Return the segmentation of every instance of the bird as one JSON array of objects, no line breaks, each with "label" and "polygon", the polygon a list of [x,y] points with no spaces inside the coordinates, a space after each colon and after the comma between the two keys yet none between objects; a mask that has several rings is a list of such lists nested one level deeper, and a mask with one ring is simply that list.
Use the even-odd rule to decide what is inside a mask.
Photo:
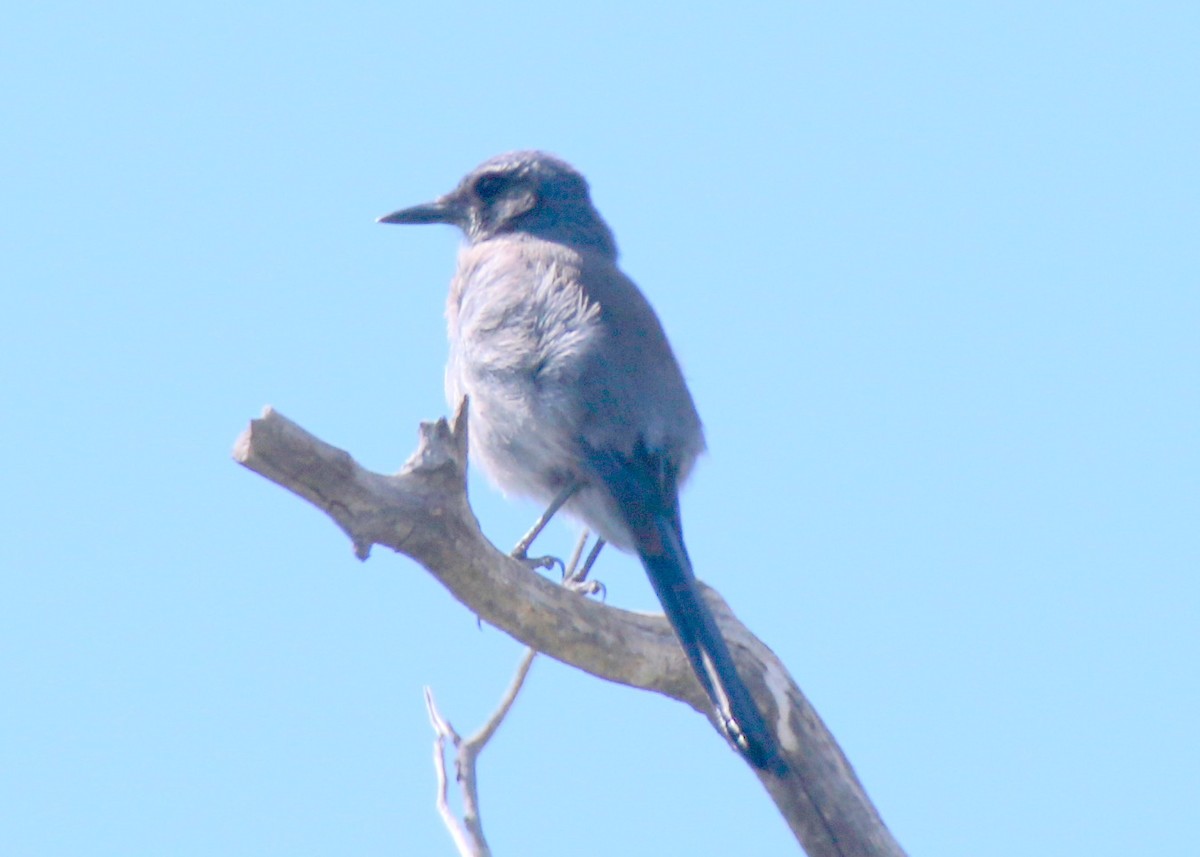
[{"label": "bird", "polygon": [[776,741],[735,666],[728,645],[702,597],[683,538],[679,492],[706,446],[702,424],[683,374],[656,313],[637,285],[620,270],[614,234],[593,204],[587,179],[567,162],[542,151],[507,152],[484,161],[442,197],[377,218],[384,224],[449,224],[464,233],[447,299],[449,354],[445,374],[446,397],[452,410],[468,398],[469,456],[504,493],[546,503],[546,513],[517,548],[522,553],[543,524],[560,508],[616,549],[636,553],[728,742],[756,768],[781,772],[785,768]]}]

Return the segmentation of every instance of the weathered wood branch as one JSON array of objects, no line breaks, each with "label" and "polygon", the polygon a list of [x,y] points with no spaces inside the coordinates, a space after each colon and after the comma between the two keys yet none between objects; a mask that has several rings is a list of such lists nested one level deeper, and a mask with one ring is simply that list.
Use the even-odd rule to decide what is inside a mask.
[{"label": "weathered wood branch", "polygon": [[[393,549],[419,562],[472,612],[529,647],[601,678],[664,694],[710,716],[708,703],[665,617],[622,610],[584,598],[541,577],[486,541],[465,497],[467,417],[461,409],[452,425],[445,420],[421,424],[418,448],[398,473],[390,476],[365,470],[347,453],[320,440],[269,407],[237,439],[234,460],[304,498],[330,516],[351,539],[356,555],[364,560],[375,543]],[[901,857],[904,853],[883,823],[836,742],[774,653],[741,624],[716,592],[706,587],[705,596],[715,613],[741,673],[776,736],[790,770],[782,777],[756,772],[809,857]]]}]

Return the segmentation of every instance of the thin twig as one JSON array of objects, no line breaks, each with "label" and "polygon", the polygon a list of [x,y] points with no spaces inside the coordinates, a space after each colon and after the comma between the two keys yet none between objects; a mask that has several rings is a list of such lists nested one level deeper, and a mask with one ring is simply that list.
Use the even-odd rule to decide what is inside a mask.
[{"label": "thin twig", "polygon": [[[479,809],[477,762],[479,755],[501,725],[521,690],[537,653],[530,647],[523,655],[514,677],[495,711],[476,733],[464,740],[437,709],[432,690],[425,687],[426,707],[436,736],[434,746],[434,763],[438,785],[437,808],[440,815],[462,857],[488,857],[491,853],[484,834]],[[462,820],[456,818],[448,802],[448,780],[444,752],[447,738],[455,748],[456,779],[459,784],[462,804]]]},{"label": "thin twig", "polygon": [[529,648],[524,653],[509,687],[492,716],[476,733],[464,742],[465,746],[470,747],[477,755],[491,738],[503,721],[519,693],[523,685],[537,654],[536,650]]},{"label": "thin twig", "polygon": [[[489,857],[490,850],[482,836],[478,835],[456,817],[449,804],[448,795],[448,779],[444,751],[447,738],[456,747],[456,754],[460,754],[461,738],[437,708],[432,689],[426,686],[424,693],[427,711],[436,735],[434,746],[434,765],[437,777],[437,809],[461,857]],[[457,779],[461,782],[462,774],[460,769]]]}]

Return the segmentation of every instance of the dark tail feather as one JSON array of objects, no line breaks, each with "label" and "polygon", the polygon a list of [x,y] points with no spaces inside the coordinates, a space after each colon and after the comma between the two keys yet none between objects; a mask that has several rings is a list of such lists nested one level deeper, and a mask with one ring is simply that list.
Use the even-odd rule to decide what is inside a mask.
[{"label": "dark tail feather", "polygon": [[773,737],[748,690],[736,671],[732,656],[712,614],[701,598],[689,560],[677,527],[668,516],[654,516],[653,523],[658,532],[662,552],[638,552],[655,591],[698,678],[711,700],[725,732],[735,746],[755,767],[781,773],[785,768]]}]

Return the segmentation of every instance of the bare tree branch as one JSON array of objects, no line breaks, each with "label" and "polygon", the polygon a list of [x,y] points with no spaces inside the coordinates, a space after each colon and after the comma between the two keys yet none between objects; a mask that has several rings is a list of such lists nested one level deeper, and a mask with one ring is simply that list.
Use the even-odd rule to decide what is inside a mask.
[{"label": "bare tree branch", "polygon": [[[477,765],[478,757],[504,720],[521,689],[537,654],[534,649],[527,649],[518,666],[517,671],[497,708],[481,728],[468,739],[463,740],[438,710],[431,688],[424,688],[427,711],[436,734],[434,756],[438,785],[437,808],[458,850],[461,857],[490,857],[491,852],[484,835],[479,805]],[[448,779],[446,770],[444,750],[447,738],[456,749],[456,779],[459,783],[463,808],[461,822],[453,813],[448,800]]]},{"label": "bare tree branch", "polygon": [[[419,562],[473,613],[537,651],[604,679],[665,694],[710,717],[707,702],[665,617],[626,611],[584,598],[545,579],[491,545],[481,533],[466,499],[466,417],[461,408],[452,426],[445,420],[421,424],[419,446],[398,474],[388,476],[364,470],[347,453],[321,441],[269,407],[236,441],[234,459],[312,503],[331,517],[351,539],[357,557],[365,559],[374,543],[391,548]],[[776,735],[790,770],[782,777],[755,771],[810,857],[901,857],[904,853],[879,816],[837,744],[775,654],[740,623],[716,592],[705,586],[705,595],[721,626],[739,670]]]},{"label": "bare tree branch", "polygon": [[476,752],[482,749],[492,737],[507,715],[522,688],[537,653],[534,649],[527,649],[518,665],[517,671],[499,705],[487,722],[473,735],[466,742],[471,748],[477,748]]},{"label": "bare tree branch", "polygon": [[438,789],[436,807],[461,857],[490,857],[491,852],[483,835],[477,804],[477,790],[475,782],[475,768],[473,764],[465,771],[461,761],[461,752],[457,753],[456,778],[461,785],[464,817],[461,822],[451,808],[448,796],[448,777],[445,759],[445,745],[447,740],[460,752],[462,742],[459,735],[438,710],[431,688],[426,687],[424,693],[427,711],[436,735],[434,745],[434,762]]}]

